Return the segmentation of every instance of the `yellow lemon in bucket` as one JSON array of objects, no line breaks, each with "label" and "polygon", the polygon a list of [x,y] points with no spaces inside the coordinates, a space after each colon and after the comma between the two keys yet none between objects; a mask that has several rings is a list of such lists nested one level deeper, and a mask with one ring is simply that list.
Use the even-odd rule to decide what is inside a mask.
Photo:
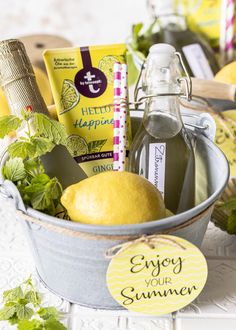
[{"label": "yellow lemon in bucket", "polygon": [[102,225],[120,225],[141,223],[153,220],[157,220],[166,217],[166,211],[163,199],[158,189],[146,179],[134,173],[124,172],[108,171],[96,175],[83,180],[66,188],[60,201],[67,210],[71,220],[87,224]]},{"label": "yellow lemon in bucket", "polygon": [[234,61],[226,65],[219,71],[217,73],[214,78],[215,81],[218,81],[224,83],[232,84],[236,84],[236,61]]}]

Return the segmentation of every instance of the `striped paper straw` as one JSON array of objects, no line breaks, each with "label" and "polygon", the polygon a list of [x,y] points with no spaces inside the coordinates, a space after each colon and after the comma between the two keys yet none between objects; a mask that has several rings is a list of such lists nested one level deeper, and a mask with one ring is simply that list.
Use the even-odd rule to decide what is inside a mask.
[{"label": "striped paper straw", "polygon": [[227,4],[226,13],[227,11],[226,20],[226,44],[225,48],[226,54],[226,61],[228,62],[233,60],[234,56],[234,27],[235,11],[234,0],[227,0]]},{"label": "striped paper straw", "polygon": [[120,117],[119,119],[120,111],[120,107],[121,87],[121,64],[117,62],[115,62],[114,67],[114,110],[113,117],[114,121],[113,126],[113,169],[114,171],[118,171],[119,167],[119,147],[120,121]]},{"label": "striped paper straw", "polygon": [[219,43],[220,53],[220,63],[222,67],[226,62],[225,46],[226,42],[226,6],[227,0],[222,0],[221,9],[221,13],[220,30],[220,39]]},{"label": "striped paper straw", "polygon": [[119,137],[120,135],[119,148],[119,166],[118,170],[120,171],[124,171],[125,170],[126,150],[126,144],[127,136],[126,138],[127,132],[126,128],[127,126],[127,65],[125,64],[121,64],[121,95],[120,100],[121,98],[120,115],[120,130]]},{"label": "striped paper straw", "polygon": [[221,65],[224,65],[228,62],[232,61],[234,57],[234,22],[235,16],[234,12],[235,10],[234,0],[222,0],[221,14],[220,35],[220,49],[221,61]]}]

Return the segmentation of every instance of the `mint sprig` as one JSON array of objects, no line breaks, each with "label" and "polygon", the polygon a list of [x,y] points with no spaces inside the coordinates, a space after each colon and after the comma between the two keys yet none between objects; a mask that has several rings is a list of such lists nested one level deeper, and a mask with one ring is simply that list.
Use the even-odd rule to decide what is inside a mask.
[{"label": "mint sprig", "polygon": [[151,23],[147,28],[145,31],[143,23],[138,23],[132,26],[132,34],[130,46],[134,52],[137,52],[138,57],[144,58],[148,55],[149,49],[152,45],[156,43],[161,41],[160,35],[159,30],[159,24],[157,19],[154,19]]},{"label": "mint sprig", "polygon": [[3,301],[4,305],[0,312],[0,321],[8,321],[12,325],[17,325],[17,330],[66,330],[66,328],[59,320],[60,314],[56,308],[51,306],[47,307],[42,306],[42,301],[40,293],[36,291],[33,285],[31,277],[30,277],[20,285],[10,290],[5,291],[3,294]]},{"label": "mint sprig", "polygon": [[56,177],[50,178],[46,173],[40,157],[49,152],[57,145],[61,144],[66,146],[67,134],[63,125],[57,121],[50,118],[45,115],[38,113],[28,113],[22,110],[21,118],[12,115],[6,116],[0,118],[0,136],[2,138],[10,132],[17,130],[24,130],[24,134],[20,136],[17,140],[8,146],[7,150],[10,158],[6,162],[2,170],[3,177],[15,183],[21,194],[23,200],[27,205],[31,206],[35,209],[42,211],[51,215],[55,215],[57,207],[60,205],[60,199],[62,192],[62,186]]},{"label": "mint sprig", "polygon": [[43,173],[32,178],[31,184],[23,188],[23,193],[27,195],[27,198],[29,198],[34,209],[45,211],[46,210],[51,214],[55,214],[55,209],[58,199],[60,199],[62,192],[62,188],[60,184],[56,178],[51,178],[47,175]]},{"label": "mint sprig", "polygon": [[4,177],[11,181],[16,182],[22,180],[26,177],[26,173],[23,160],[21,159],[23,158],[15,157],[17,158],[10,159],[8,160],[3,168],[3,173]]},{"label": "mint sprig", "polygon": [[22,119],[19,118],[13,115],[8,115],[0,117],[0,138],[4,138],[7,134],[16,130],[20,127],[22,123]]},{"label": "mint sprig", "polygon": [[50,141],[55,144],[61,144],[66,146],[67,138],[67,134],[65,130],[63,125],[59,122],[55,120],[53,120],[47,116],[42,114],[36,113],[34,115],[34,122],[35,128],[39,135],[44,137],[47,141]]}]

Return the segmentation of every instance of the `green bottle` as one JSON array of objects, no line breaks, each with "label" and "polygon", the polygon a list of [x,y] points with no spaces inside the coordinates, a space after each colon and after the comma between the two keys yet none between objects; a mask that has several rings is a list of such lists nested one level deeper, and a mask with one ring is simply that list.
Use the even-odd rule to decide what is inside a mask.
[{"label": "green bottle", "polygon": [[150,46],[156,43],[167,43],[173,46],[181,55],[184,63],[190,76],[203,79],[212,79],[219,70],[219,65],[213,50],[206,39],[188,28],[185,17],[183,14],[183,7],[180,1],[173,0],[166,3],[162,1],[154,0],[147,0],[147,8],[152,18],[153,22],[148,30],[149,33],[145,32],[143,36],[139,36],[138,43],[138,50],[146,55]]},{"label": "green bottle", "polygon": [[158,20],[160,27],[160,38],[161,42],[167,43],[175,47],[176,50],[181,53],[184,63],[190,75],[197,78],[206,79],[212,79],[219,70],[219,66],[214,53],[212,49],[204,38],[191,31],[187,26],[185,17],[180,15],[174,14],[164,16],[160,16]]}]

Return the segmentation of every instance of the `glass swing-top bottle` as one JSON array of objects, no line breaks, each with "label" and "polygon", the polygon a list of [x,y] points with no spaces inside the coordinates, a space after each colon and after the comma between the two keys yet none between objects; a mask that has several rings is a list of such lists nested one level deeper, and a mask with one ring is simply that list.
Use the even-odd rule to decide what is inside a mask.
[{"label": "glass swing-top bottle", "polygon": [[166,207],[174,213],[179,213],[188,210],[194,206],[195,196],[195,165],[193,147],[189,136],[183,124],[180,113],[179,104],[179,95],[180,91],[178,59],[174,47],[168,44],[156,44],[151,47],[147,59],[142,88],[147,97],[146,99],[144,115],[141,124],[132,143],[129,160],[129,170],[146,178],[158,188],[164,199]]}]

